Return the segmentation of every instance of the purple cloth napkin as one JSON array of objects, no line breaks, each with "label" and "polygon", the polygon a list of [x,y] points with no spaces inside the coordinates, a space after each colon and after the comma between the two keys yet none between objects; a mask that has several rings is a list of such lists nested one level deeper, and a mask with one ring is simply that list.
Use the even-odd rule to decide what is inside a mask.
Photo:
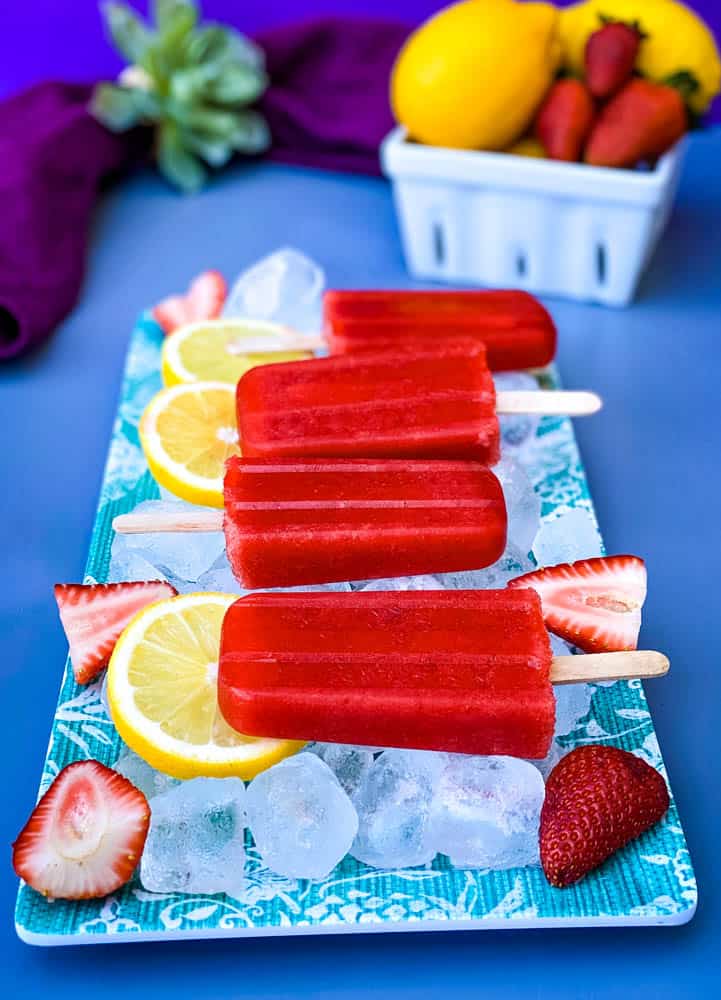
[{"label": "purple cloth napkin", "polygon": [[140,154],[148,139],[136,132],[120,136],[113,135],[95,121],[85,110],[92,88],[82,85],[48,83],[35,86],[0,105],[0,361],[17,356],[42,342],[72,308],[78,295],[83,277],[88,224],[101,182],[112,172],[124,168]]},{"label": "purple cloth napkin", "polygon": [[[75,304],[83,277],[88,224],[100,187],[107,178],[141,159],[149,151],[149,129],[114,136],[86,112],[92,88],[84,85],[49,83],[35,86],[0,105],[0,361],[19,356],[44,341]],[[266,52],[271,84],[261,103],[273,133],[272,159],[334,169],[379,173],[377,146],[392,124],[387,94],[390,68],[409,28],[389,22],[328,19],[272,30],[257,38]]]},{"label": "purple cloth napkin", "polygon": [[269,30],[255,38],[265,51],[271,84],[261,103],[261,107],[270,125],[273,139],[270,157],[280,161],[339,170],[379,174],[378,145],[393,125],[389,102],[389,76],[395,58],[410,30],[408,26],[390,21],[327,18]]}]

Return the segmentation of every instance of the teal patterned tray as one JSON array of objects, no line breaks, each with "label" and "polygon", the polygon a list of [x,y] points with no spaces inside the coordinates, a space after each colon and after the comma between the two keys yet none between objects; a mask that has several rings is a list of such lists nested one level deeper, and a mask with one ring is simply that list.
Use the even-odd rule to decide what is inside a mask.
[{"label": "teal patterned tray", "polygon": [[[144,891],[136,877],[120,891],[105,899],[79,902],[50,901],[21,883],[16,910],[16,931],[26,942],[45,945],[210,937],[371,931],[488,929],[557,926],[680,924],[692,918],[697,902],[696,882],[674,802],[664,820],[576,886],[559,891],[548,885],[539,867],[505,871],[455,870],[441,855],[427,868],[380,872],[347,857],[324,882],[294,881],[271,873],[264,865],[247,833],[247,890],[242,900],[218,895],[152,894]],[[112,517],[159,493],[139,447],[137,424],[144,407],[160,386],[159,359],[162,334],[149,315],[144,315],[133,333],[86,569],[87,580],[104,581],[110,557]],[[40,788],[42,794],[62,767],[74,760],[93,757],[111,766],[119,754],[120,740],[99,699],[100,683],[77,687],[67,662]],[[571,735],[560,740],[568,747],[598,741],[632,750],[664,773],[664,767],[641,683],[632,680],[596,689],[589,714]],[[570,420],[545,417],[534,443],[529,471],[542,501],[542,515],[547,518],[560,508],[583,507],[594,513]]]}]

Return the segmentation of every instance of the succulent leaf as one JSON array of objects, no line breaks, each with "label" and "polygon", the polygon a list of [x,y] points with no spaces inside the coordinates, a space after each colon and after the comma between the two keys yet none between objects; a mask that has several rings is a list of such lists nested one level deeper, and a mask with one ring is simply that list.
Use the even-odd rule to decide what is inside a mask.
[{"label": "succulent leaf", "polygon": [[101,8],[106,24],[114,43],[123,56],[131,62],[141,62],[146,51],[152,40],[152,34],[135,12],[124,4],[112,1],[104,3]]},{"label": "succulent leaf", "polygon": [[165,121],[160,126],[158,131],[157,154],[159,168],[166,178],[186,193],[193,193],[201,189],[205,182],[207,174],[199,159],[192,153],[187,150],[183,144],[181,131],[173,121]]},{"label": "succulent leaf", "polygon": [[233,138],[233,144],[236,151],[247,154],[259,154],[268,149],[271,143],[271,134],[265,118],[257,112],[249,110],[237,113],[237,126]]},{"label": "succulent leaf", "polygon": [[265,74],[246,64],[232,63],[226,67],[222,74],[210,82],[207,92],[208,97],[213,101],[222,104],[234,105],[251,103],[259,98],[267,87],[267,79]]},{"label": "succulent leaf", "polygon": [[92,97],[90,111],[97,118],[110,130],[116,132],[122,132],[139,124],[143,116],[138,106],[134,90],[106,83],[102,83],[96,87]]}]

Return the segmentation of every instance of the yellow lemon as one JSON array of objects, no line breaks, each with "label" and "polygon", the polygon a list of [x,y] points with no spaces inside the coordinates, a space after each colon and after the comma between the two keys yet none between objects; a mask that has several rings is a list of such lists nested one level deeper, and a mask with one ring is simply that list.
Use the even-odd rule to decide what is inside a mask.
[{"label": "yellow lemon", "polygon": [[162,349],[161,366],[163,381],[166,386],[199,381],[219,381],[235,384],[244,373],[256,365],[307,359],[313,355],[308,351],[283,349],[285,329],[277,324],[255,320],[235,319],[215,319],[189,324],[165,338]]},{"label": "yellow lemon", "polygon": [[531,136],[525,136],[508,148],[505,152],[512,155],[534,158],[546,158],[546,152],[540,141]]},{"label": "yellow lemon", "polygon": [[223,508],[223,478],[225,461],[232,455],[239,455],[234,386],[223,382],[196,382],[164,388],[153,397],[143,413],[139,426],[140,441],[151,472],[158,483],[179,497],[192,503]]},{"label": "yellow lemon", "polygon": [[721,59],[712,33],[702,19],[689,8],[675,0],[585,0],[561,11],[559,28],[563,52],[563,65],[577,74],[583,71],[585,46],[589,36],[601,26],[601,16],[630,23],[637,22],[645,37],[641,42],[635,68],[651,80],[663,81],[679,74],[688,74],[696,83],[696,89],[686,99],[693,112],[702,114],[721,88]]},{"label": "yellow lemon", "polygon": [[199,593],[176,597],[150,605],[135,616],[120,636],[109,663],[107,691],[111,716],[122,739],[154,768],[178,778],[237,776],[246,780],[302,747],[302,742],[242,736],[227,725],[219,710],[217,698],[217,675],[221,626],[227,608],[239,597],[233,594]]},{"label": "yellow lemon", "polygon": [[396,118],[407,130],[411,138],[430,145],[471,149],[504,150],[524,133],[553,78],[561,52],[557,36],[558,11],[546,3],[517,3],[512,0],[468,0],[442,10],[411,35],[398,56],[391,78],[391,103]]}]

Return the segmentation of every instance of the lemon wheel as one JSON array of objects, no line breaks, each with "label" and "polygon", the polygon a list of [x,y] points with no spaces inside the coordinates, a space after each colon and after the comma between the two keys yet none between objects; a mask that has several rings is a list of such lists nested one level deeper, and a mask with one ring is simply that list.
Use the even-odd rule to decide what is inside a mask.
[{"label": "lemon wheel", "polygon": [[119,638],[109,664],[107,692],[111,715],[122,740],[154,768],[178,778],[236,776],[247,780],[304,745],[296,741],[246,737],[231,729],[220,714],[217,698],[217,675],[221,627],[224,615],[238,595],[211,593],[196,593],[173,598],[153,604],[136,615]]},{"label": "lemon wheel", "polygon": [[234,386],[219,382],[197,382],[163,389],[154,396],[143,413],[139,427],[140,441],[151,472],[158,483],[179,497],[192,503],[215,507],[223,507],[223,478],[225,462],[231,455],[239,455]]},{"label": "lemon wheel", "polygon": [[235,385],[241,376],[254,366],[279,362],[306,359],[312,356],[310,351],[281,349],[284,342],[284,328],[277,324],[262,321],[219,319],[190,324],[179,329],[163,342],[161,365],[163,381],[166,386],[201,381],[219,381]]}]

